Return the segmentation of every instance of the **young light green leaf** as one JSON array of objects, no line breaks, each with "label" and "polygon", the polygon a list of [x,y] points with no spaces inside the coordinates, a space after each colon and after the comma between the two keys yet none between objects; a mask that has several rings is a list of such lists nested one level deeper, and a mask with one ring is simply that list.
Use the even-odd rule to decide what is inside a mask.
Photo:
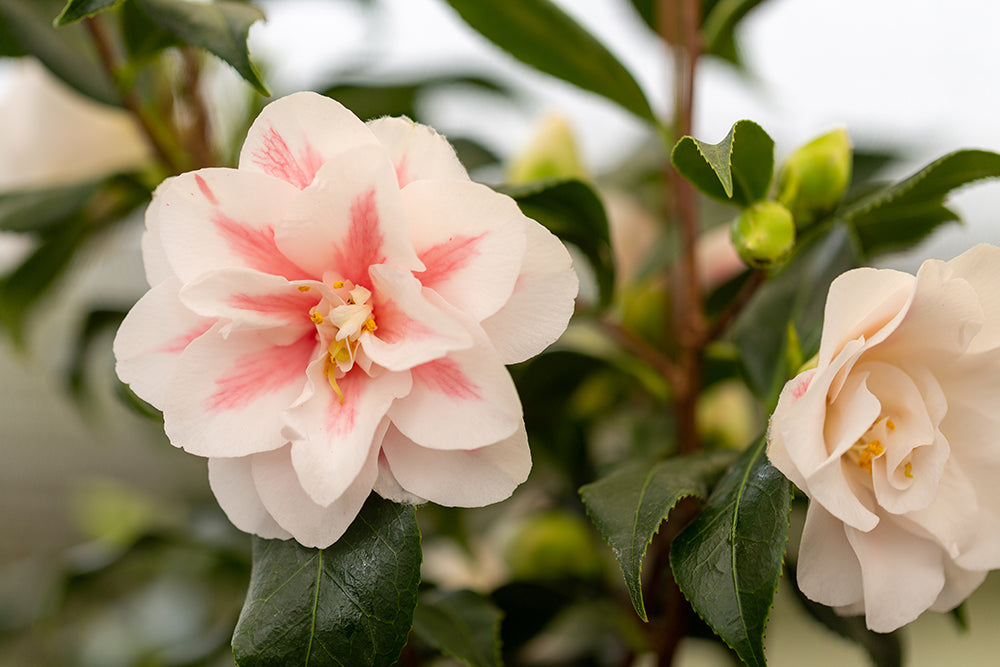
[{"label": "young light green leaf", "polygon": [[856,231],[864,252],[868,255],[911,247],[942,224],[959,219],[958,215],[943,205],[945,198],[952,190],[982,179],[1000,177],[1000,154],[981,150],[960,150],[941,157],[906,179],[882,188],[841,209],[835,216],[850,223]]},{"label": "young light green leaf", "polygon": [[317,667],[331,665],[390,665],[395,662],[410,630],[420,574],[420,535],[413,507],[394,504],[372,494],[348,531],[332,546],[322,550],[303,547],[293,540],[266,540],[255,537],[250,587],[233,638],[233,652],[240,667],[282,665]]},{"label": "young light green leaf", "polygon": [[640,87],[625,67],[593,36],[549,0],[506,0],[502,2],[484,2],[480,0],[447,0],[464,21],[489,40],[516,58],[534,68],[609,99],[641,118],[655,122],[655,116]]},{"label": "young light green leaf", "polygon": [[791,496],[791,483],[769,463],[765,454],[766,440],[762,437],[760,442],[743,453],[727,472],[709,498],[705,508],[673,541],[670,556],[671,567],[678,585],[695,610],[749,667],[763,667],[766,663],[763,645],[764,630],[779,578],[788,530]]},{"label": "young light green leaf", "polygon": [[687,456],[667,459],[651,467],[645,464],[634,464],[581,488],[580,493],[588,513],[601,534],[612,548],[619,562],[631,600],[640,618],[647,620],[641,585],[641,568],[647,548],[662,523],[679,500],[690,495],[705,499],[711,487],[732,459],[732,452],[708,452]]},{"label": "young light green leaf", "polygon": [[502,663],[500,648],[500,627],[503,614],[489,599],[470,591],[434,591],[421,595],[414,614],[413,632],[425,643],[473,667],[500,667]]},{"label": "young light green leaf", "polygon": [[53,22],[55,26],[63,26],[94,15],[101,11],[112,7],[122,2],[124,0],[68,0],[62,11]]},{"label": "young light green leaf", "polygon": [[598,282],[600,303],[603,308],[611,302],[615,281],[615,269],[607,217],[602,201],[594,189],[582,181],[571,179],[566,180],[542,181],[528,185],[505,188],[501,190],[515,199],[525,215],[536,220],[562,239],[577,246],[590,262]]},{"label": "young light green leaf", "polygon": [[209,51],[234,67],[238,73],[262,95],[267,96],[271,95],[249,57],[247,42],[248,33],[251,25],[265,17],[261,11],[251,5],[233,0],[216,0],[206,3],[198,3],[187,0],[135,0],[152,20],[163,29],[173,34],[185,42]]},{"label": "young light green leaf", "polygon": [[774,142],[760,126],[750,120],[742,120],[735,123],[725,138],[717,144],[708,144],[688,136],[682,137],[673,148],[671,159],[678,172],[706,195],[723,202],[745,207],[765,197],[770,184],[774,165],[773,150]]}]

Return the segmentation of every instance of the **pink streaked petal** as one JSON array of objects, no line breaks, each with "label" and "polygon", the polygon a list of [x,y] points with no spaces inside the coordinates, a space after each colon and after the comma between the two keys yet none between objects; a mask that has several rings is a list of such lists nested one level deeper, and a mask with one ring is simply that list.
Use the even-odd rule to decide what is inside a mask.
[{"label": "pink streaked petal", "polygon": [[318,344],[312,331],[290,345],[279,346],[253,332],[235,331],[223,338],[217,326],[190,345],[181,357],[167,392],[164,412],[166,433],[173,444],[197,455],[215,457],[235,457],[273,449],[285,443],[283,413],[301,393],[306,379],[306,369],[311,359],[318,354]]},{"label": "pink streaked petal", "polygon": [[459,507],[480,507],[507,499],[518,485],[526,480],[531,468],[531,456],[524,427],[520,424],[515,433],[499,442],[478,449],[446,451],[421,447],[391,426],[381,444],[391,471],[401,488],[410,493],[441,505]]},{"label": "pink streaked petal", "polygon": [[207,317],[220,318],[232,324],[222,332],[227,335],[229,330],[274,328],[279,335],[270,337],[271,341],[289,343],[315,328],[310,316],[310,309],[322,299],[320,283],[292,283],[283,278],[247,269],[224,269],[208,273],[181,289],[181,300],[195,312]]},{"label": "pink streaked petal", "polygon": [[252,472],[252,460],[260,454],[235,458],[209,458],[208,463],[209,481],[213,492],[230,521],[240,530],[257,535],[266,539],[288,539],[293,535],[278,524],[264,505],[254,483]]},{"label": "pink streaked petal", "polygon": [[307,547],[326,548],[341,537],[354,520],[370,494],[377,475],[377,450],[373,449],[361,467],[353,481],[337,499],[325,506],[317,505],[304,490],[296,475],[291,456],[291,445],[282,448],[254,456],[252,467],[253,479],[261,499],[269,514],[300,543]]},{"label": "pink streaked petal", "polygon": [[317,277],[347,280],[371,288],[367,269],[374,264],[388,263],[406,270],[423,270],[411,245],[405,212],[390,164],[383,151],[376,147],[366,146],[350,151],[323,166],[312,185],[301,192],[289,208],[276,233],[277,246],[298,264]]},{"label": "pink streaked petal", "polygon": [[451,304],[480,321],[494,314],[511,298],[526,252],[526,226],[536,224],[524,216],[512,199],[474,182],[418,181],[402,190],[414,246],[426,269],[415,274],[424,286],[435,290]]},{"label": "pink streaked petal", "polygon": [[409,373],[384,372],[372,378],[357,366],[336,382],[345,397],[342,404],[323,373],[323,364],[311,364],[310,374],[314,392],[310,398],[288,411],[288,425],[304,437],[293,442],[291,454],[295,469],[303,488],[315,504],[326,506],[340,498],[356,479],[373,449],[377,449],[385,428],[384,417],[393,401],[409,392],[412,384]]},{"label": "pink streaked petal", "polygon": [[369,128],[390,155],[397,174],[398,182],[401,188],[413,181],[423,179],[435,179],[469,181],[468,174],[459,161],[453,148],[447,140],[430,127],[416,123],[405,117],[384,117],[367,122]]},{"label": "pink streaked petal", "polygon": [[163,409],[167,386],[180,356],[189,344],[208,330],[213,325],[213,320],[199,316],[183,305],[178,297],[181,282],[173,276],[156,285],[131,309],[119,329],[113,345],[118,376],[141,398],[159,409]]},{"label": "pink streaked petal", "polygon": [[293,280],[314,278],[280,252],[275,241],[275,225],[282,217],[298,191],[284,182],[264,175],[228,169],[204,169],[172,178],[157,190],[158,210],[156,221],[164,250],[172,268],[183,281],[189,281],[208,271],[226,268],[248,268]]},{"label": "pink streaked petal", "polygon": [[497,442],[512,435],[521,424],[522,407],[511,377],[485,335],[475,322],[459,313],[452,313],[473,334],[474,344],[468,349],[450,352],[447,356],[412,368],[413,387],[409,395],[396,401],[388,413],[398,430],[423,447],[450,450],[470,450]]},{"label": "pink streaked petal", "polygon": [[422,290],[418,281],[409,273],[382,264],[371,268],[374,305],[373,317],[378,327],[373,334],[363,335],[360,340],[364,350],[374,363],[392,370],[405,370],[441,357],[453,350],[468,348],[472,343],[472,337],[460,321],[446,311],[447,304],[432,291]]},{"label": "pink streaked petal", "polygon": [[310,92],[299,92],[272,102],[264,108],[251,127],[240,154],[239,167],[241,171],[256,171],[282,180],[299,189],[307,187],[325,162],[335,155],[361,145],[378,143],[370,130],[354,114],[332,99]]},{"label": "pink streaked petal", "polygon": [[557,339],[563,333],[572,314],[579,283],[568,252],[559,240],[539,224],[532,222],[526,226],[527,240],[527,252],[511,298],[498,312],[481,323],[505,364],[517,363],[538,354]]}]

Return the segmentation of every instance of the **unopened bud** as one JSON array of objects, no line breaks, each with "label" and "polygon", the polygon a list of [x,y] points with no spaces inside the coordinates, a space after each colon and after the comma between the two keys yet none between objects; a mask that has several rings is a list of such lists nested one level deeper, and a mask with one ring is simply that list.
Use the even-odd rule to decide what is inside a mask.
[{"label": "unopened bud", "polygon": [[782,169],[778,181],[778,200],[791,211],[796,222],[800,228],[813,222],[825,213],[829,212],[840,202],[850,182],[852,161],[852,148],[846,129],[837,129],[821,136],[796,150],[788,159]]},{"label": "unopened bud", "polygon": [[535,181],[553,179],[585,178],[586,174],[571,127],[565,117],[553,114],[545,117],[539,125],[527,148],[510,163],[508,170],[508,182],[514,185],[528,183]]},{"label": "unopened bud", "polygon": [[795,223],[789,210],[776,201],[761,201],[744,210],[732,225],[732,241],[740,256],[749,266],[756,268],[766,268],[783,260],[790,252],[794,246],[795,238]]}]

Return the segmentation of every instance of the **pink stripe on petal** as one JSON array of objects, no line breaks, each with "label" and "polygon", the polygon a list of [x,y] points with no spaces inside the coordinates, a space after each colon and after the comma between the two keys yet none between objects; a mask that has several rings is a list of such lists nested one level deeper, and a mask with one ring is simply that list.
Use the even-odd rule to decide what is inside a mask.
[{"label": "pink stripe on petal", "polygon": [[456,362],[446,358],[442,358],[416,367],[411,370],[414,385],[446,396],[456,400],[482,400],[481,390],[479,386],[472,382]]},{"label": "pink stripe on petal", "polygon": [[200,190],[207,200],[214,206],[218,206],[219,203],[217,198],[206,182],[197,172],[194,177]]},{"label": "pink stripe on petal", "polygon": [[212,327],[214,321],[206,321],[192,328],[186,332],[168,341],[157,350],[166,353],[179,353],[186,349],[189,344],[206,332]]},{"label": "pink stripe on petal", "polygon": [[419,258],[427,268],[423,272],[413,272],[424,286],[432,287],[444,280],[453,272],[461,270],[472,260],[481,254],[478,248],[479,242],[486,236],[485,232],[475,237],[465,236],[456,236],[444,242],[431,247],[419,254]]},{"label": "pink stripe on petal", "polygon": [[386,260],[382,248],[384,239],[379,223],[379,216],[375,198],[375,191],[373,189],[356,198],[350,209],[351,221],[345,244],[336,249],[333,259],[335,269],[343,278],[371,289],[371,284],[367,269],[372,265],[382,263]]},{"label": "pink stripe on petal", "polygon": [[263,395],[279,390],[296,381],[305,382],[305,370],[317,346],[315,333],[311,332],[289,346],[275,346],[263,351],[245,355],[236,360],[229,374],[215,381],[216,391],[205,400],[204,408],[210,411],[225,411],[245,408]]},{"label": "pink stripe on petal", "polygon": [[406,314],[393,300],[379,301],[373,310],[372,318],[376,321],[377,327],[375,334],[377,338],[391,344],[404,339],[417,339],[424,338],[435,333],[432,329]]},{"label": "pink stripe on petal", "polygon": [[231,295],[227,300],[228,305],[239,309],[256,312],[282,314],[284,318],[292,321],[309,317],[309,310],[317,301],[317,296],[297,291],[293,292],[277,294],[252,294],[236,293]]},{"label": "pink stripe on petal", "polygon": [[341,437],[347,435],[354,429],[357,415],[356,400],[358,393],[362,389],[367,376],[359,369],[351,369],[344,377],[337,379],[337,384],[344,396],[343,404],[335,393],[331,392],[331,398],[324,423],[325,429],[330,437]]},{"label": "pink stripe on petal", "polygon": [[311,184],[322,163],[322,157],[310,144],[306,144],[305,150],[297,159],[292,153],[284,138],[272,127],[264,133],[263,146],[252,155],[253,162],[262,168],[267,174],[281,179],[297,187],[301,190]]},{"label": "pink stripe on petal", "polygon": [[273,275],[278,275],[290,280],[305,279],[311,278],[299,267],[281,253],[275,242],[275,231],[270,225],[259,228],[252,228],[227,216],[220,211],[216,211],[212,219],[217,231],[224,239],[230,250],[244,261],[248,267]]}]

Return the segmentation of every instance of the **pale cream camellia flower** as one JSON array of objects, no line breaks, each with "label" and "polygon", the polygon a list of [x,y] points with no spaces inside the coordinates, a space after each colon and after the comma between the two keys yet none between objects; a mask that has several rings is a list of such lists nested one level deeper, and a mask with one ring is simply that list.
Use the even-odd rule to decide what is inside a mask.
[{"label": "pale cream camellia flower", "polygon": [[536,355],[560,336],[572,313],[578,282],[566,249],[550,232],[520,212],[514,201],[470,180],[450,145],[431,129],[404,118],[384,118],[365,124],[336,102],[312,93],[298,93],[269,104],[251,127],[236,169],[204,169],[169,179],[158,188],[147,212],[143,251],[150,289],[125,319],[114,343],[118,374],[141,397],[163,411],[166,433],[174,445],[209,459],[209,483],[235,526],[267,538],[294,538],[306,546],[326,547],[342,536],[372,490],[395,501],[475,507],[503,500],[527,477],[531,463],[519,399],[505,365]]},{"label": "pale cream camellia flower", "polygon": [[817,368],[805,371],[785,385],[770,423],[767,452],[772,463],[810,498],[798,561],[798,585],[809,598],[847,613],[865,613],[869,629],[887,633],[913,620],[925,610],[949,611],[967,597],[983,580],[988,570],[1000,567],[1000,271],[1000,249],[982,244],[948,262],[928,260],[915,276],[891,270],[857,269],[837,277],[829,291]]}]

